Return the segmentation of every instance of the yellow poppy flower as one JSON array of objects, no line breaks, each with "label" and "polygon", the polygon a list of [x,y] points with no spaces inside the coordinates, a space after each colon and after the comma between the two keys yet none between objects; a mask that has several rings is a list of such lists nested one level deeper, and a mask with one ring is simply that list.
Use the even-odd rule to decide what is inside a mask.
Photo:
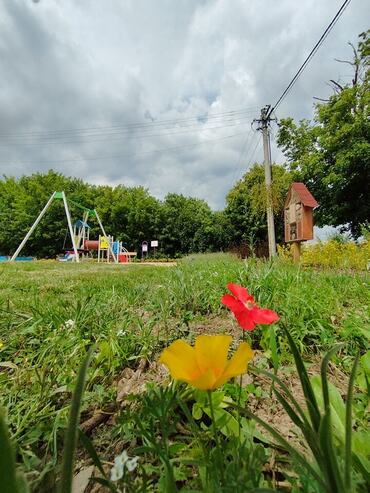
[{"label": "yellow poppy flower", "polygon": [[242,342],[230,360],[227,359],[229,347],[233,338],[228,335],[203,335],[197,337],[193,347],[183,340],[177,340],[162,352],[161,356],[159,361],[169,369],[171,375],[174,379],[183,381],[201,390],[213,390],[221,386],[231,378],[246,372],[248,362],[253,358],[253,351],[247,343]]}]

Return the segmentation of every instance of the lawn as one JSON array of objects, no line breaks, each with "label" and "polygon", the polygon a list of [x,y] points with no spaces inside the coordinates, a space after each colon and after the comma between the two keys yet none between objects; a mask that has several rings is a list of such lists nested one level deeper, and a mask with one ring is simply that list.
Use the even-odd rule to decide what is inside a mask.
[{"label": "lawn", "polygon": [[[284,330],[288,331],[305,359],[307,370],[319,392],[317,379],[322,355],[338,342],[344,344],[333,357],[329,369],[337,404],[335,410],[339,428],[348,379],[356,355],[359,350],[361,357],[355,382],[353,420],[356,433],[353,446],[363,450],[362,464],[367,468],[365,427],[368,398],[365,391],[370,323],[368,274],[364,273],[299,268],[286,262],[241,261],[229,254],[189,256],[175,266],[121,265],[88,263],[76,264],[49,262],[3,264],[0,268],[0,377],[1,403],[5,408],[20,470],[24,471],[33,491],[54,491],[70,404],[78,370],[89,348],[94,347],[82,404],[81,424],[98,453],[104,472],[108,475],[114,459],[124,450],[139,458],[137,468],[122,478],[122,491],[250,491],[259,487],[288,491],[320,492],[320,486],[313,483],[287,450],[247,417],[221,411],[236,402],[254,412],[277,429],[306,456],[303,438],[287,417],[273,392],[272,385],[257,370],[272,370],[302,398],[292,354]],[[203,395],[181,383],[169,386],[170,378],[157,362],[162,349],[180,337],[192,343],[198,334],[230,333],[233,337],[232,349],[245,337],[255,350],[252,371],[243,378],[242,387],[230,382],[213,394],[217,422],[221,431],[218,440],[212,434],[213,421]],[[273,326],[261,326],[244,335],[232,315],[220,302],[229,281],[247,286],[260,306],[276,310],[281,320]],[[209,464],[200,460],[206,454],[204,446],[215,449],[219,439],[225,452],[224,475],[215,482],[209,481]],[[80,442],[75,472],[92,463],[88,454]],[[354,487],[364,488],[364,479],[354,472]],[[241,434],[246,437],[236,457],[235,441]],[[221,458],[210,456],[210,462],[217,463]]]}]

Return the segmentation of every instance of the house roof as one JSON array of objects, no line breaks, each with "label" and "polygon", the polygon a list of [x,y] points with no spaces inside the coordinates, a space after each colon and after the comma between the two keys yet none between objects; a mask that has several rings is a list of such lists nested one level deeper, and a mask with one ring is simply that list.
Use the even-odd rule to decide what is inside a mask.
[{"label": "house roof", "polygon": [[292,191],[294,191],[298,196],[301,202],[304,206],[315,208],[319,205],[318,203],[310,192],[304,184],[305,183],[297,182],[293,182],[290,189],[287,199],[286,204],[287,205],[290,199]]}]

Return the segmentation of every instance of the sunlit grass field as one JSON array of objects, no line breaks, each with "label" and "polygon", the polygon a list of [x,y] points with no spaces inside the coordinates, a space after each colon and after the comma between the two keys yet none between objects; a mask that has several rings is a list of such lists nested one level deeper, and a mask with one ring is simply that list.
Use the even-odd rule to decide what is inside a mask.
[{"label": "sunlit grass field", "polygon": [[[135,369],[144,359],[150,364],[157,360],[162,349],[175,339],[182,338],[192,341],[196,334],[231,332],[237,339],[242,335],[232,316],[219,302],[228,282],[234,282],[248,287],[260,306],[274,309],[280,316],[280,322],[276,324],[277,352],[271,347],[270,328],[258,328],[248,337],[265,367],[292,368],[292,358],[282,331],[284,327],[289,331],[308,363],[313,362],[335,343],[342,342],[344,346],[334,361],[340,372],[347,376],[357,350],[363,355],[368,348],[370,320],[368,275],[364,272],[341,272],[298,267],[282,262],[242,261],[226,254],[193,256],[179,261],[177,266],[122,265],[87,263],[73,264],[44,261],[0,265],[0,379],[1,405],[5,407],[12,438],[17,448],[17,460],[30,479],[35,491],[47,491],[47,478],[58,458],[68,415],[68,410],[78,368],[89,347],[96,345],[93,360],[88,372],[87,387],[83,400],[83,419],[89,418],[97,410],[116,402],[117,384],[125,367]],[[116,418],[94,431],[93,440],[107,461],[111,461],[119,444],[135,449],[134,431],[124,428],[125,418]],[[160,464],[142,452],[151,467],[147,471],[153,486],[161,475]],[[178,485],[189,485],[197,483],[190,470],[178,468]],[[266,397],[254,384],[250,389],[254,399]]]}]

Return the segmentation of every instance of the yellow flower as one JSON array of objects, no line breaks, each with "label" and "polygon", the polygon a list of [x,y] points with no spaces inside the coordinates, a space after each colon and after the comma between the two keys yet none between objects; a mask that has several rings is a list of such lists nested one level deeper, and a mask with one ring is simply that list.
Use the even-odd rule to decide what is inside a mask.
[{"label": "yellow flower", "polygon": [[222,385],[231,378],[244,373],[246,371],[248,362],[253,358],[253,351],[247,343],[242,342],[230,360],[227,359],[228,351],[233,337],[226,335],[203,335],[197,337],[193,347],[183,340],[177,340],[163,351],[159,361],[169,369],[171,375],[174,379],[183,381],[201,390],[212,390]]}]

